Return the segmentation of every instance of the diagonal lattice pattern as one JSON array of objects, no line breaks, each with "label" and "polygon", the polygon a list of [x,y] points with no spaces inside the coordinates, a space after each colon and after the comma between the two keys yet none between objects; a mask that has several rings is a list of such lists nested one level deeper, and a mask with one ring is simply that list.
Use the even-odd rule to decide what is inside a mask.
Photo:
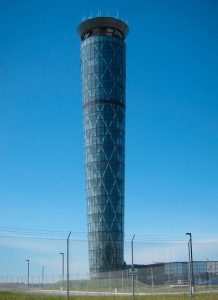
[{"label": "diagonal lattice pattern", "polygon": [[107,36],[93,36],[83,41],[81,48],[81,67],[83,99],[83,108],[85,155],[85,162],[87,207],[89,254],[90,272],[92,277],[103,271],[115,270],[123,266],[124,262],[123,253],[124,229],[124,152],[125,148],[124,144],[125,140],[125,42],[115,37]]}]

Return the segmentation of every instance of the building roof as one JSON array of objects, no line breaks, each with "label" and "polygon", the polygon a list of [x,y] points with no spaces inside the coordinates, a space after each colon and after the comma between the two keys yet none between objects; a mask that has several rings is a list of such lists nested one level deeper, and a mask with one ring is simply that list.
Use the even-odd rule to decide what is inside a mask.
[{"label": "building roof", "polygon": [[125,38],[128,33],[129,29],[127,24],[124,22],[118,19],[110,17],[94,17],[96,18],[91,18],[84,21],[80,23],[77,29],[78,34],[80,35],[81,39],[83,39],[84,34],[96,28],[112,28],[118,30],[122,33],[123,37]]}]

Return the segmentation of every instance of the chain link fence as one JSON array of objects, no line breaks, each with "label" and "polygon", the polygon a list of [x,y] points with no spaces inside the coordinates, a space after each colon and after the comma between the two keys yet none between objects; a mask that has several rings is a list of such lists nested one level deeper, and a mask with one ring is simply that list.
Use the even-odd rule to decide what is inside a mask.
[{"label": "chain link fence", "polygon": [[[182,294],[189,294],[189,273],[188,250],[187,240],[183,238],[140,236],[136,237],[134,243],[134,253],[133,257],[134,265],[134,270],[132,270],[132,265],[131,238],[125,242],[125,264],[122,269],[105,272],[95,279],[90,278],[88,255],[88,243],[84,236],[73,234],[70,240],[69,247],[69,286],[70,294],[84,295],[132,295],[134,285],[134,292],[136,295],[155,294],[173,294],[177,293]],[[14,291],[31,292],[53,294],[59,294],[65,297],[67,288],[67,242],[66,238],[53,238],[44,236],[36,237],[30,234],[21,236],[1,235],[0,240],[1,253],[0,258],[0,291]],[[218,292],[218,240],[193,240],[193,254],[194,260],[193,264],[194,288],[194,293],[205,293],[205,300],[207,294]]]}]

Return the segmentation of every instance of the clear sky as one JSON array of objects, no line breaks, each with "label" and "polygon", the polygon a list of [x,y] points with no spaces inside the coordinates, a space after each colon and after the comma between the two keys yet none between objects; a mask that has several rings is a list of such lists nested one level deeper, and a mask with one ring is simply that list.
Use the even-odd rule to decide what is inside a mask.
[{"label": "clear sky", "polygon": [[83,150],[82,115],[80,72],[80,41],[75,29],[84,17],[95,16],[100,8],[102,15],[118,16],[129,22],[130,31],[127,40],[127,94],[126,133],[126,179],[125,234],[182,235],[189,230],[195,236],[217,234],[218,222],[218,66],[218,1],[186,0],[125,1],[19,0],[1,0],[0,6],[0,193],[1,209],[0,228],[20,228],[86,232],[86,207]]}]

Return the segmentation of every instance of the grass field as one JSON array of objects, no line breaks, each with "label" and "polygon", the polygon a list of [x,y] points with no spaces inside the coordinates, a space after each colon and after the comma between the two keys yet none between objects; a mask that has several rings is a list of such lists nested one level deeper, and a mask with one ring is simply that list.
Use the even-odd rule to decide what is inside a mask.
[{"label": "grass field", "polygon": [[[0,300],[62,300],[67,298],[66,295],[64,296],[39,295],[35,294],[21,293],[4,292],[0,292]],[[135,296],[134,300],[189,300],[189,296],[187,295],[153,295],[149,295],[147,296]],[[70,299],[73,300],[100,300],[104,298],[104,299],[109,300],[131,300],[132,298],[128,296],[71,296]],[[193,295],[193,300],[218,300],[218,294],[214,294],[210,293],[212,294],[199,294]]]},{"label": "grass field", "polygon": [[[122,283],[122,280],[118,279],[111,279],[110,281],[107,279],[102,279],[100,280],[75,280],[69,282],[69,286],[71,291],[97,292],[113,292],[124,293],[132,293],[132,282],[130,279],[126,280]],[[153,289],[151,285],[148,285],[139,281],[135,281],[135,293],[146,293],[150,294],[155,293],[164,293],[162,294],[171,293],[183,293],[185,294],[189,292],[189,286],[175,285],[176,286],[162,285],[155,285]],[[54,284],[47,284],[40,288],[42,289],[49,290],[58,290],[62,287],[63,283],[59,281]],[[196,285],[195,288],[196,292],[208,291],[208,295],[210,287],[206,285]],[[213,290],[218,290],[218,286],[213,285]],[[67,284],[64,282],[65,291]]]}]

